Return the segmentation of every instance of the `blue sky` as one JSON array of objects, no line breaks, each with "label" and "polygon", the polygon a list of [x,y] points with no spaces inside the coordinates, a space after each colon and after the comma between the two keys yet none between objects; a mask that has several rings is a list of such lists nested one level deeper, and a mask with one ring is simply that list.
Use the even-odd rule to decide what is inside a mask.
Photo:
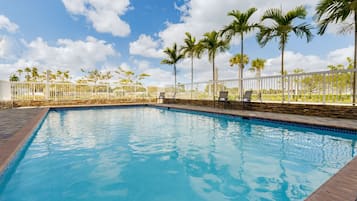
[{"label": "blue sky", "polygon": [[[258,9],[252,20],[258,20],[262,13],[268,8],[277,7],[286,11],[300,5],[304,5],[308,10],[308,16],[306,21],[313,24],[312,15],[318,0],[273,0],[269,1],[257,0],[246,1],[240,0],[143,0],[31,0],[0,0],[0,80],[6,80],[16,69],[31,66],[37,66],[40,70],[53,69],[70,70],[72,77],[76,79],[82,76],[81,68],[92,69],[113,70],[120,66],[141,73],[145,72],[152,75],[146,81],[146,85],[156,85],[171,84],[173,80],[172,67],[159,64],[163,56],[162,50],[174,42],[182,44],[185,32],[189,31],[200,40],[203,33],[213,30],[218,30],[232,20],[225,14],[232,9],[245,10],[253,6]],[[332,25],[324,36],[317,36],[314,29],[315,37],[310,43],[306,43],[305,39],[299,39],[292,35],[286,49],[286,70],[291,71],[295,68],[302,68],[306,71],[316,71],[326,69],[327,64],[334,64],[345,63],[346,57],[353,55],[353,38],[351,34],[341,35],[337,34],[339,27]],[[280,66],[280,53],[276,42],[272,42],[263,48],[258,45],[253,33],[246,37],[245,44],[245,51],[251,59],[258,58],[268,59],[263,75],[275,74],[279,72]],[[219,79],[235,78],[237,69],[229,67],[228,59],[239,51],[239,42],[233,42],[230,51],[217,55],[217,63],[219,74]],[[211,78],[211,65],[205,55],[199,60],[195,60],[195,81],[205,81]],[[190,71],[189,59],[178,63],[178,81],[182,83],[189,83]],[[245,76],[254,76],[247,71]]]}]

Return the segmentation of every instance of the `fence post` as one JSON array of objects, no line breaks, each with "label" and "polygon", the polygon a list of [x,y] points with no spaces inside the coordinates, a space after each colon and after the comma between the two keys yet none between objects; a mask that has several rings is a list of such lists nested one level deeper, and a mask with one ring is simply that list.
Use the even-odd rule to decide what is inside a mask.
[{"label": "fence post", "polygon": [[323,76],[323,104],[327,103],[326,102],[326,73],[324,73]]},{"label": "fence post", "polygon": [[107,83],[107,100],[109,100],[109,83]]},{"label": "fence post", "polygon": [[287,83],[288,81],[287,85],[288,84],[287,88],[288,92],[288,103],[290,103],[290,77],[292,76],[287,75]]},{"label": "fence post", "polygon": [[281,85],[282,91],[282,103],[284,103],[285,97],[285,77],[284,72],[282,72],[281,79],[281,83],[282,87]]},{"label": "fence post", "polygon": [[49,98],[49,76],[50,72],[48,69],[46,72],[46,83],[45,87],[46,89],[45,94],[45,98],[47,102]]}]

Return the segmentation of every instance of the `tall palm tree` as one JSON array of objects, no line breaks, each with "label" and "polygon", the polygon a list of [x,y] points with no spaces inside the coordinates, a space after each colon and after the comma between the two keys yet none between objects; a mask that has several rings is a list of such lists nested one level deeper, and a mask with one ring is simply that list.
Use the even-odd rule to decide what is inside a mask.
[{"label": "tall palm tree", "polygon": [[[354,45],[355,43],[354,52],[354,56],[353,69],[357,68],[357,29],[357,0],[320,0],[320,1],[316,8],[316,13],[319,29],[318,34],[324,34],[329,24],[333,23],[344,22],[352,14],[354,18],[354,22],[349,28],[354,27]],[[352,86],[353,90],[353,98],[352,102],[354,106],[356,103],[356,75],[356,71],[353,74],[353,82]],[[350,30],[346,29],[344,30]]]},{"label": "tall palm tree", "polygon": [[187,32],[185,33],[186,37],[184,40],[184,44],[185,43],[181,48],[181,50],[184,56],[189,56],[187,57],[191,58],[191,98],[192,100],[193,84],[193,61],[195,56],[199,58],[202,51],[200,50],[202,50],[199,46],[198,42],[196,42],[196,38],[191,35],[191,34]]},{"label": "tall palm tree", "polygon": [[284,14],[281,9],[277,9],[275,8],[267,10],[262,16],[261,21],[270,20],[274,22],[269,26],[261,26],[260,31],[257,35],[258,42],[261,46],[265,46],[268,42],[275,38],[279,38],[279,48],[281,51],[281,73],[282,79],[281,77],[282,87],[282,102],[284,102],[284,51],[291,32],[292,32],[297,36],[301,38],[305,36],[308,43],[312,39],[312,35],[311,31],[312,27],[307,23],[303,23],[296,25],[292,22],[296,19],[305,19],[307,14],[306,10],[303,6],[299,6],[292,10],[291,10]]},{"label": "tall palm tree", "polygon": [[173,65],[174,71],[174,94],[173,96],[175,99],[176,95],[176,89],[177,81],[176,77],[177,73],[176,65],[178,62],[179,61],[184,58],[184,55],[180,53],[177,47],[177,45],[178,44],[174,43],[172,48],[166,48],[164,51],[164,52],[167,56],[167,58],[162,60],[161,63],[162,64],[164,64]]},{"label": "tall palm tree", "polygon": [[229,49],[229,44],[228,40],[223,40],[216,31],[212,31],[204,34],[204,38],[200,41],[201,48],[207,50],[209,58],[209,61],[212,62],[213,83],[213,100],[215,100],[216,86],[216,81],[217,81],[215,65],[215,59],[217,52],[224,52]]},{"label": "tall palm tree", "polygon": [[252,60],[251,65],[251,69],[250,67],[249,71],[254,72],[256,72],[256,76],[258,80],[258,96],[260,101],[262,101],[261,92],[261,71],[264,69],[266,60],[264,59],[257,58],[254,60]]},{"label": "tall palm tree", "polygon": [[[227,14],[230,16],[234,17],[234,20],[221,31],[221,35],[225,35],[230,42],[231,38],[237,34],[241,35],[240,36],[240,38],[241,50],[240,55],[244,55],[244,34],[248,33],[259,27],[259,23],[249,23],[249,21],[250,17],[258,10],[255,8],[250,8],[245,12],[241,12],[238,10],[233,10]],[[242,76],[237,78],[241,80],[243,79],[243,74],[244,64],[243,58],[241,58],[240,63],[240,76]],[[241,92],[240,96],[242,97],[243,95],[243,91],[241,88]],[[242,82],[240,87],[243,87]]]}]

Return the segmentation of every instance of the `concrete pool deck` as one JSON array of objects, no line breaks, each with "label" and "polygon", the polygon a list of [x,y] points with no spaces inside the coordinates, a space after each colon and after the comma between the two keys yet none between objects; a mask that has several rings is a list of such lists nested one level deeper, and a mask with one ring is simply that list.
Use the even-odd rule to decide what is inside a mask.
[{"label": "concrete pool deck", "polygon": [[[14,109],[0,110],[0,174],[7,166],[10,161],[21,148],[29,137],[34,131],[38,125],[48,112],[49,108],[20,108]],[[357,131],[357,120],[347,119],[342,119],[318,117],[297,115],[275,113],[234,110],[195,106],[167,104],[119,104],[122,105],[146,105],[163,107],[207,112],[241,116],[247,118],[257,118],[278,121],[307,124],[315,126],[327,126],[340,129],[347,129],[356,135]],[[357,201],[357,157],[356,157],[343,168],[306,199],[310,201],[321,201],[337,201],[341,200],[346,201]],[[86,107],[97,106],[101,107],[110,106],[120,106],[118,105],[86,105],[82,106],[65,106],[60,108],[75,107]]]}]

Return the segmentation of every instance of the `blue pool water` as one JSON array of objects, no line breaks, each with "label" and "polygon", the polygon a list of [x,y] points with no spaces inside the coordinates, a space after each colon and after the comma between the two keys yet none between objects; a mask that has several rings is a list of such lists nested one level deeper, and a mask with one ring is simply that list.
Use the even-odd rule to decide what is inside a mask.
[{"label": "blue pool water", "polygon": [[79,200],[108,201],[171,201],[280,200],[302,200],[354,157],[356,150],[356,136],[327,131],[224,116],[177,111],[148,107],[128,107],[122,108],[50,111],[31,144],[21,157],[0,179],[0,201],[75,201]]}]

